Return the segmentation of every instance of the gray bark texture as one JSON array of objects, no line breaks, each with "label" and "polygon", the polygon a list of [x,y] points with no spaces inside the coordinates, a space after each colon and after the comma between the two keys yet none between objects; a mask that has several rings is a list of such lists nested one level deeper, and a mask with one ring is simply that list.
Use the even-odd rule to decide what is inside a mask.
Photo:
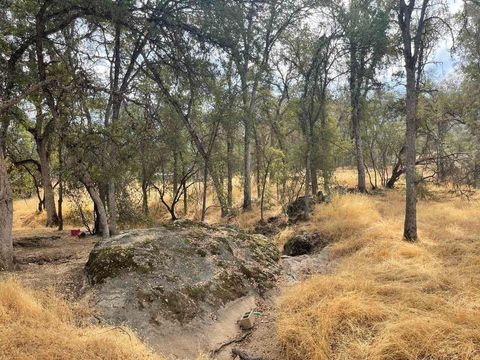
[{"label": "gray bark texture", "polygon": [[44,206],[47,213],[47,217],[46,224],[47,227],[54,226],[58,226],[59,221],[56,209],[54,191],[51,179],[50,160],[49,158],[47,141],[42,138],[37,140],[37,149],[39,157],[42,181],[44,193]]},{"label": "gray bark texture", "polygon": [[416,102],[415,79],[415,72],[411,70],[407,69],[407,84],[406,107],[407,114],[406,123],[405,163],[406,189],[406,206],[404,228],[404,239],[411,241],[415,241],[417,237],[416,206],[416,174],[415,170],[416,154],[416,132],[417,128],[416,123]]},{"label": "gray bark texture", "polygon": [[11,270],[13,266],[13,253],[12,232],[13,210],[12,195],[8,177],[2,142],[0,140],[0,271],[5,270]]}]

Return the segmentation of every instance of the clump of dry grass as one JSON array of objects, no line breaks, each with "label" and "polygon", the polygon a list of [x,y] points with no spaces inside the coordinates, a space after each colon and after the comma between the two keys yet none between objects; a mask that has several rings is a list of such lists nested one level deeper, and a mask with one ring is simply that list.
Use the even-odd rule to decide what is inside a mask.
[{"label": "clump of dry grass", "polygon": [[480,228],[480,209],[478,201],[467,202],[455,199],[418,203],[418,224],[420,231],[420,241],[414,244],[405,242],[401,239],[403,220],[403,199],[399,192],[389,192],[383,197],[370,197],[359,195],[349,195],[335,198],[332,205],[318,206],[310,222],[302,226],[304,231],[318,231],[335,240],[330,253],[339,262],[334,274],[315,277],[286,291],[279,304],[278,337],[285,350],[285,359],[480,359],[480,238],[477,233]]},{"label": "clump of dry grass", "polygon": [[325,236],[333,240],[342,239],[359,233],[372,226],[372,223],[379,221],[381,217],[372,200],[372,198],[366,195],[353,194],[342,196],[335,196],[330,204],[318,205],[309,222],[301,227],[302,230],[309,231],[319,231]]},{"label": "clump of dry grass", "polygon": [[357,176],[356,172],[349,168],[338,168],[335,172],[332,181],[332,183],[336,183],[342,185],[350,187],[356,187],[357,183]]},{"label": "clump of dry grass", "polygon": [[125,359],[161,359],[146,348],[130,330],[117,328],[94,326],[76,326],[72,310],[65,302],[48,293],[39,293],[28,290],[13,279],[7,279],[0,282],[0,359],[7,359]]}]

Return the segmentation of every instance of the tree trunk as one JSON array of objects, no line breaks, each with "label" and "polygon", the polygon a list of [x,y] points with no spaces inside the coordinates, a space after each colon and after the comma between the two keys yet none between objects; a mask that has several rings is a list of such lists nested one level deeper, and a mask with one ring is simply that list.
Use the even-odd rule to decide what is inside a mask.
[{"label": "tree trunk", "polygon": [[54,192],[51,180],[50,167],[50,161],[47,146],[48,148],[47,141],[43,138],[37,138],[36,140],[39,159],[41,167],[41,171],[42,181],[44,192],[44,202],[45,209],[47,213],[47,217],[46,226],[48,227],[53,226],[57,226],[59,221],[56,209],[55,201]]},{"label": "tree trunk", "polygon": [[202,206],[201,221],[203,222],[205,221],[206,211],[207,194],[208,186],[208,167],[206,163],[204,167],[203,182],[203,189],[202,202]]},{"label": "tree trunk", "polygon": [[361,67],[357,59],[357,48],[354,44],[350,44],[350,77],[349,81],[350,91],[351,113],[351,119],[355,150],[355,154],[357,169],[357,178],[358,176],[357,184],[358,190],[363,193],[366,192],[365,168],[364,164],[362,142],[360,121],[361,123],[361,102],[360,104],[361,96],[361,78],[360,71]]},{"label": "tree trunk", "polygon": [[171,208],[167,208],[167,210],[168,210],[171,217],[171,220],[172,222],[177,220],[177,217],[175,211],[175,203],[174,205],[173,203]]},{"label": "tree trunk", "polygon": [[96,205],[94,201],[94,209],[93,213],[94,217],[94,225],[93,234],[100,236],[102,235],[101,231],[100,222],[100,218],[97,206]]},{"label": "tree trunk", "polygon": [[404,156],[405,152],[405,146],[402,146],[398,156],[397,161],[392,170],[392,173],[386,184],[386,188],[393,189],[397,180],[398,180],[403,173],[404,171],[402,168],[403,164],[402,157]]},{"label": "tree trunk", "polygon": [[267,181],[269,170],[270,163],[268,162],[266,167],[264,176],[262,180],[261,194],[260,211],[260,221],[263,222],[264,222],[264,205],[265,193]]},{"label": "tree trunk", "polygon": [[308,219],[310,213],[309,200],[311,197],[311,182],[312,176],[311,178],[312,168],[312,149],[313,145],[312,140],[313,142],[312,135],[310,129],[311,129],[308,123],[305,127],[307,132],[306,136],[307,140],[307,148],[305,162],[305,168],[306,172],[305,181],[305,198],[304,215],[305,219]]},{"label": "tree trunk", "polygon": [[256,175],[257,199],[260,199],[262,190],[261,189],[261,158],[260,143],[257,132],[255,130],[255,149]]},{"label": "tree trunk", "polygon": [[174,159],[173,168],[173,193],[176,193],[178,189],[178,155],[176,150],[174,150],[173,153],[173,161]]},{"label": "tree trunk", "polygon": [[152,72],[154,78],[162,90],[167,99],[181,118],[189,133],[193,142],[199,153],[207,164],[208,168],[218,200],[220,204],[222,218],[228,214],[228,208],[226,199],[224,193],[223,183],[221,181],[215,168],[209,164],[209,154],[203,143],[190,120],[189,116],[185,114],[181,105],[169,92],[166,88],[158,71],[151,64],[147,63],[147,65]]},{"label": "tree trunk", "polygon": [[480,189],[480,151],[478,150],[477,149],[474,160],[474,169],[473,180],[474,186],[476,189]]},{"label": "tree trunk", "polygon": [[[314,155],[316,151],[315,142],[315,140],[318,146],[318,138],[315,133],[315,127],[314,129],[315,122],[309,121],[310,128],[309,133],[311,145],[310,146],[310,171],[311,189],[312,195],[315,196],[318,192],[318,179],[317,175],[316,162],[314,159]],[[324,118],[323,111],[324,105],[321,105],[322,107],[321,119],[324,123]]]},{"label": "tree trunk", "polygon": [[182,184],[183,190],[183,209],[184,217],[187,217],[188,213],[188,189],[185,183]]},{"label": "tree trunk", "polygon": [[242,206],[244,210],[251,210],[252,206],[251,195],[251,156],[250,152],[251,142],[251,121],[252,120],[248,119],[244,121],[245,132],[244,137],[244,171],[243,175],[244,179],[243,188],[243,206]]},{"label": "tree trunk", "polygon": [[404,238],[409,241],[416,241],[417,237],[416,206],[416,174],[415,170],[416,154],[416,93],[415,70],[407,67],[406,108],[407,117],[406,120],[406,140],[405,147],[406,201],[404,232]]},{"label": "tree trunk", "polygon": [[39,213],[41,213],[43,211],[44,207],[44,201],[42,197],[40,191],[40,189],[37,185],[36,187],[36,192],[38,201],[38,205],[37,208]]},{"label": "tree trunk", "polygon": [[366,191],[366,187],[365,168],[363,154],[363,148],[361,135],[360,120],[360,106],[358,99],[353,101],[352,114],[352,121],[353,133],[355,145],[355,154],[357,166],[358,183],[357,184],[358,190],[363,193],[367,192]]},{"label": "tree trunk", "polygon": [[98,226],[97,230],[99,230],[103,238],[107,238],[110,237],[110,229],[109,227],[107,213],[99,192],[95,187],[93,182],[88,174],[83,174],[80,180],[84,185],[88,192],[95,206],[98,218],[97,217],[98,222]]},{"label": "tree trunk", "polygon": [[229,210],[231,210],[233,205],[233,156],[234,140],[230,130],[227,133],[227,205]]},{"label": "tree trunk", "polygon": [[142,181],[142,207],[144,215],[147,216],[149,215],[148,198],[148,186],[147,182],[144,177],[144,179]]},{"label": "tree trunk", "polygon": [[150,215],[149,214],[148,199],[148,191],[149,183],[147,177],[147,171],[145,161],[145,159],[142,159],[142,174],[141,172],[142,180],[141,186],[142,188],[142,206],[143,214],[146,216]]},{"label": "tree trunk", "polygon": [[[119,119],[122,100],[120,88],[121,56],[120,57],[121,47],[121,25],[115,22],[114,48],[113,51],[113,61],[110,69],[113,76],[110,83],[110,96],[105,116],[105,124],[106,128],[110,129],[110,136],[115,138],[115,126]],[[116,234],[117,220],[116,184],[114,175],[117,164],[117,151],[115,141],[108,140],[107,145],[107,151],[109,154],[109,160],[107,190],[107,197],[109,221],[109,231],[110,235]]]},{"label": "tree trunk", "polygon": [[[24,169],[28,172],[32,179],[35,189],[36,194],[38,201],[37,209],[40,214],[43,211],[44,207],[44,199],[42,198],[42,194],[40,190],[41,186],[34,172],[35,171],[30,170],[28,166],[26,165],[22,165]],[[40,167],[39,165],[38,170]]]},{"label": "tree trunk", "polygon": [[58,229],[59,231],[63,231],[64,226],[63,219],[63,194],[64,190],[63,177],[63,153],[62,149],[63,145],[61,140],[59,143],[58,149],[59,163],[59,176],[58,180],[59,184],[58,199]]},{"label": "tree trunk", "polygon": [[0,138],[0,271],[5,270],[11,270],[13,267],[13,253],[12,232],[13,210],[12,194],[9,182],[4,153],[3,143]]},{"label": "tree trunk", "polygon": [[[45,199],[45,207],[47,214],[47,219],[46,226],[54,226],[58,225],[58,217],[56,211],[54,193],[51,181],[48,148],[50,134],[55,130],[54,124],[58,121],[58,109],[55,103],[55,100],[46,83],[42,90],[52,118],[44,127],[40,104],[35,104],[37,111],[37,120],[34,134],[41,167],[41,173]],[[35,47],[37,59],[37,63],[38,77],[40,81],[46,81],[47,75],[46,64],[44,58],[44,43],[45,21],[44,17],[45,7],[43,7],[36,17],[36,38]]]},{"label": "tree trunk", "polygon": [[314,166],[314,164],[312,164],[311,167],[311,179],[312,193],[315,197],[319,190],[318,189],[318,179],[317,172]]},{"label": "tree trunk", "polygon": [[108,189],[108,199],[109,221],[109,234],[114,236],[117,232],[117,212],[116,191],[116,187],[115,180],[116,179],[112,178],[109,180]]},{"label": "tree trunk", "polygon": [[374,174],[374,184],[372,184],[372,188],[376,189],[378,188],[377,175],[377,168],[375,158],[373,151],[374,147],[374,143],[372,142],[373,143],[369,146],[369,150],[370,158],[372,163],[372,167]]}]

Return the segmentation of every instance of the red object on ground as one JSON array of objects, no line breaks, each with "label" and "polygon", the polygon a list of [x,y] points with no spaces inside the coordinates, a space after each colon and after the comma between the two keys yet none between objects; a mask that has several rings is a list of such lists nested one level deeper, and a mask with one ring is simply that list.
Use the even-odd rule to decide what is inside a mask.
[{"label": "red object on ground", "polygon": [[71,236],[77,236],[77,237],[79,236],[81,231],[79,230],[81,229],[71,229]]}]

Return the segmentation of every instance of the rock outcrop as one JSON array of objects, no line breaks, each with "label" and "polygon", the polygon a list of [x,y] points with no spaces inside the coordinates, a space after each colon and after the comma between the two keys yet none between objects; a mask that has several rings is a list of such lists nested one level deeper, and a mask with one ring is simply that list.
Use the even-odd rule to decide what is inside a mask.
[{"label": "rock outcrop", "polygon": [[308,254],[316,250],[320,250],[327,246],[329,242],[318,233],[312,233],[310,234],[304,234],[296,235],[292,237],[285,243],[284,248],[284,254],[290,256],[296,256]]},{"label": "rock outcrop", "polygon": [[289,223],[295,223],[299,221],[304,221],[306,219],[305,209],[308,203],[309,213],[311,213],[315,203],[314,199],[305,197],[306,196],[300,196],[295,200],[287,206],[286,215],[287,213]]},{"label": "rock outcrop", "polygon": [[305,211],[306,206],[308,205],[309,213],[312,213],[315,204],[318,204],[326,202],[330,202],[330,196],[324,195],[322,191],[318,191],[316,195],[312,197],[301,196],[289,204],[288,204],[287,208],[286,213],[288,217],[288,222],[292,224],[301,221],[307,220],[306,216]]},{"label": "rock outcrop", "polygon": [[112,324],[126,324],[133,328],[154,347],[178,333],[196,334],[217,318],[219,309],[238,299],[262,293],[274,286],[274,282],[279,271],[279,252],[267,238],[261,235],[251,235],[230,227],[214,227],[192,222],[177,222],[158,228],[132,231],[107,239],[100,240],[91,253],[86,266],[87,278],[93,287],[91,297],[99,316]]},{"label": "rock outcrop", "polygon": [[274,216],[267,219],[267,221],[260,221],[255,225],[254,232],[258,234],[261,234],[266,236],[271,237],[277,234],[289,224],[284,220],[282,216]]}]

